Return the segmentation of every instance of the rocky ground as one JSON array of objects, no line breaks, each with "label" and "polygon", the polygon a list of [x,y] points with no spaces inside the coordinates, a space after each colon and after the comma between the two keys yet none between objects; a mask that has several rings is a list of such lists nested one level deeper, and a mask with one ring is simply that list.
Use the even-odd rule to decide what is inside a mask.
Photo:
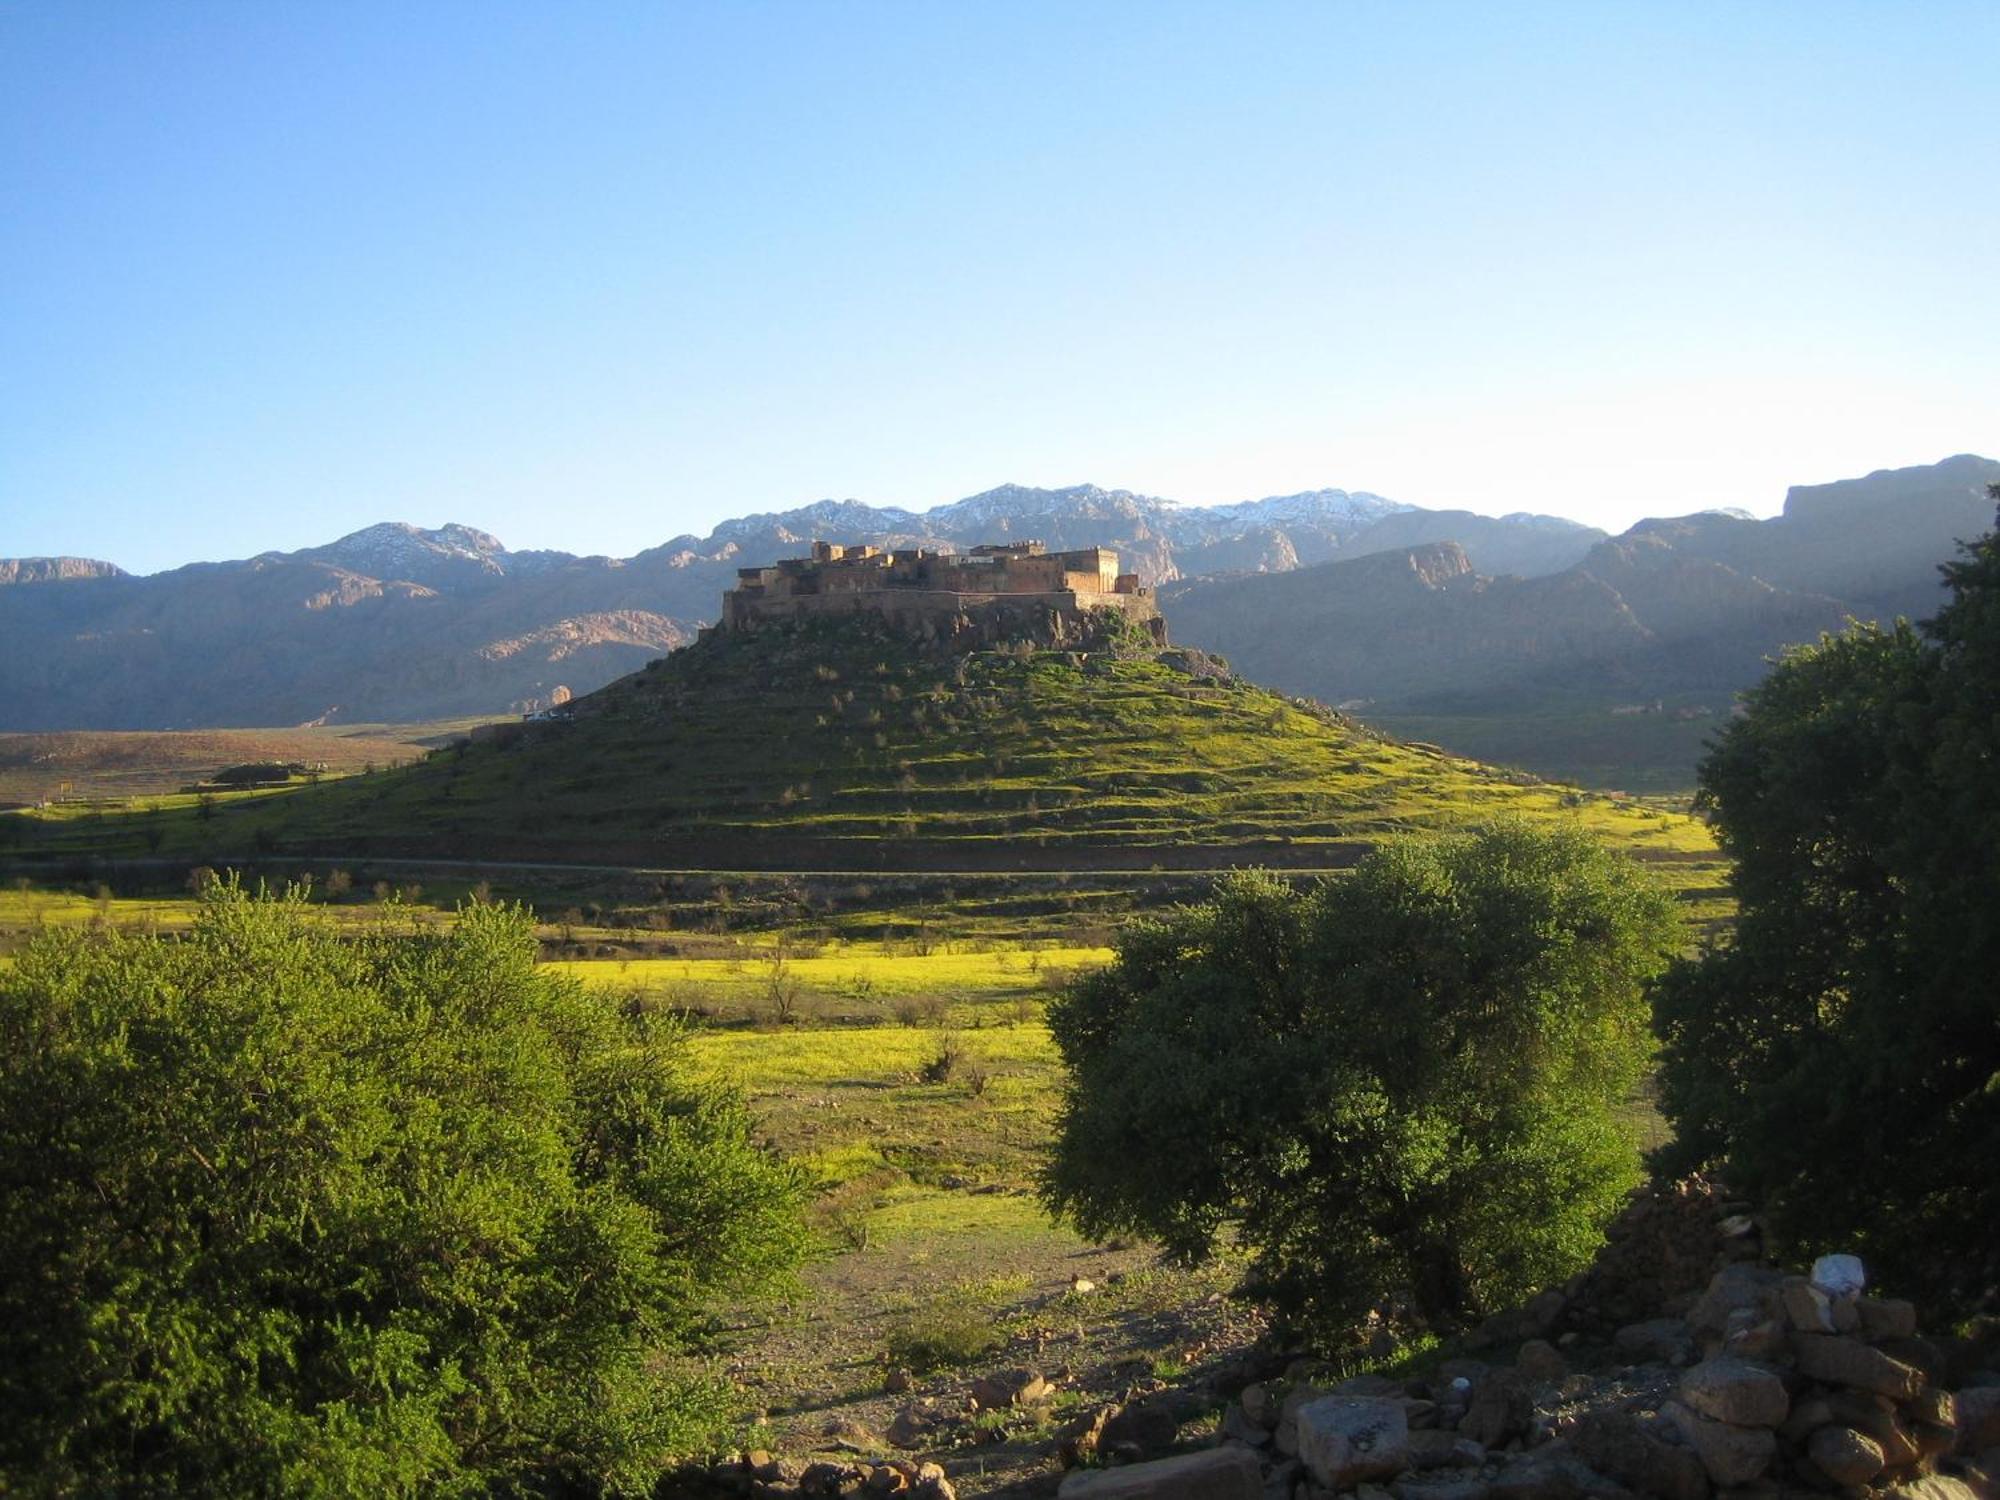
[{"label": "rocky ground", "polygon": [[[2000,1500],[2000,1341],[1922,1335],[1913,1305],[1866,1295],[1865,1269],[1850,1257],[1825,1257],[1802,1276],[1763,1263],[1757,1220],[1708,1183],[1693,1179],[1636,1198],[1592,1269],[1426,1359],[1398,1361],[1383,1347],[1378,1369],[1358,1373],[1273,1346],[1258,1319],[1219,1294],[1174,1309],[1154,1304],[1123,1341],[1060,1314],[1102,1291],[1115,1307],[1120,1288],[1079,1277],[1038,1328],[1031,1320],[981,1373],[919,1380],[897,1370],[810,1434],[792,1424],[779,1451],[756,1450],[677,1477],[675,1490],[765,1500],[832,1500],[912,1491],[912,1500],[953,1500],[956,1494],[1062,1495],[1064,1500],[1473,1500],[1780,1500],[1789,1494],[1906,1500]],[[1183,1358],[1114,1354],[1150,1343]]]}]

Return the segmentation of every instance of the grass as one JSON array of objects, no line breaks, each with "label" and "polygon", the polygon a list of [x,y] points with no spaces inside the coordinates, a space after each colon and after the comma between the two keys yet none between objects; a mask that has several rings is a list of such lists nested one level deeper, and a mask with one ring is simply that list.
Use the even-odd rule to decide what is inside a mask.
[{"label": "grass", "polygon": [[947,1367],[973,1364],[999,1347],[1006,1339],[989,1314],[974,1306],[949,1301],[906,1318],[892,1329],[884,1347],[885,1363],[921,1374]]},{"label": "grass", "polygon": [[[816,1211],[826,1240],[840,1249],[890,1257],[910,1277],[942,1265],[990,1269],[1018,1253],[1046,1253],[1077,1242],[1049,1220],[1031,1190],[1057,1096],[1060,1067],[1046,1028],[1038,1022],[1009,1023],[956,1033],[964,1060],[955,1078],[925,1081],[942,1034],[933,1029],[886,1026],[771,1030],[699,1029],[690,1036],[695,1055],[746,1088],[767,1139],[805,1165],[822,1184]],[[967,1080],[975,1069],[984,1081],[977,1089]]]},{"label": "grass", "polygon": [[[812,1085],[851,1089],[873,1089],[911,1085],[936,1049],[937,1033],[927,1029],[885,1026],[777,1031],[700,1030],[691,1041],[701,1058],[744,1082],[755,1093],[770,1093]],[[987,1066],[1013,1073],[1053,1076],[1054,1056],[1045,1026],[1038,1023],[997,1025],[961,1035],[970,1053]],[[941,1084],[925,1100],[956,1099],[957,1091],[945,1093]]]},{"label": "grass", "polygon": [[100,923],[128,931],[171,931],[183,929],[192,922],[197,907],[192,897],[120,898],[107,893],[101,896],[66,890],[43,890],[25,884],[0,891],[0,932],[17,932],[43,926],[72,926]]},{"label": "grass", "polygon": [[768,988],[774,976],[789,976],[819,991],[868,998],[947,994],[993,998],[1040,992],[1054,975],[1107,962],[1113,950],[1105,947],[1054,946],[1029,950],[900,952],[886,942],[837,943],[828,950],[801,956],[747,954],[743,957],[636,960],[611,966],[586,961],[553,965],[593,982],[645,994],[684,992],[722,999],[754,996]]},{"label": "grass", "polygon": [[1658,868],[1695,901],[1720,891],[1722,862],[1704,825],[1666,807],[1541,782],[1428,747],[1398,743],[1321,707],[1245,684],[1193,678],[1156,657],[1007,650],[941,657],[859,620],[691,646],[579,702],[574,723],[507,724],[402,769],[265,794],[235,793],[201,804],[166,796],[129,809],[52,810],[0,817],[0,845],[70,857],[282,858],[444,854],[456,857],[672,866],[995,871],[1209,869],[1246,864],[1342,869],[1372,844],[1506,816],[1579,825]]},{"label": "grass", "polygon": [[551,966],[629,999],[686,1012],[711,1023],[796,1026],[833,1020],[847,1025],[978,1026],[1003,1019],[1037,1019],[1043,999],[1071,975],[1110,960],[1110,948],[1063,945],[1033,948],[936,949],[926,952],[897,951],[897,944],[866,940],[827,942],[801,956],[782,938],[765,948],[746,940],[724,956],[621,960],[557,960]]}]

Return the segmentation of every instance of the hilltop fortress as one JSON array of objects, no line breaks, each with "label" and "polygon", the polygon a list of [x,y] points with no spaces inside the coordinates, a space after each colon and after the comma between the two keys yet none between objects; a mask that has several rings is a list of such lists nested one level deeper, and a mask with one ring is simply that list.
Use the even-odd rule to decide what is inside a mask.
[{"label": "hilltop fortress", "polygon": [[1008,638],[1033,637],[1055,646],[1078,645],[1103,631],[1102,610],[1115,610],[1159,644],[1165,644],[1165,625],[1153,596],[1132,574],[1119,572],[1117,553],[1101,546],[1050,554],[1040,541],[977,546],[965,554],[814,543],[810,557],[782,560],[770,566],[739,569],[737,586],[724,594],[720,628],[740,633],[768,622],[863,613],[880,615],[925,638],[968,648]]}]

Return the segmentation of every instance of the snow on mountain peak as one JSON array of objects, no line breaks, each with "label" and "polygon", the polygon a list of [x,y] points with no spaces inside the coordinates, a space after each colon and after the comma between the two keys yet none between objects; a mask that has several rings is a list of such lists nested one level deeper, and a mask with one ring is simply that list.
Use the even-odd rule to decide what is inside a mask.
[{"label": "snow on mountain peak", "polygon": [[468,572],[495,577],[507,574],[510,555],[499,539],[475,528],[453,522],[432,530],[401,522],[382,522],[345,535],[331,543],[290,554],[296,560],[326,563],[370,577],[431,585],[451,577],[463,578]]}]

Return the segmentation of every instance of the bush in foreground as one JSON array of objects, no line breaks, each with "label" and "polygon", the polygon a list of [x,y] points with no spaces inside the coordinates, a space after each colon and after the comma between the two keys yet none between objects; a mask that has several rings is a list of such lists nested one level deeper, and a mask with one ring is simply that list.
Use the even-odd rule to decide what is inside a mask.
[{"label": "bush in foreground", "polygon": [[574,1486],[644,1491],[665,1455],[708,1438],[720,1414],[716,1389],[677,1358],[714,1293],[764,1282],[792,1265],[802,1248],[796,1176],[752,1145],[742,1100],[695,1075],[673,1029],[613,1010],[537,966],[529,921],[518,911],[470,907],[448,935],[341,942],[296,900],[254,900],[228,884],[214,888],[185,941],[62,934],[39,939],[0,984],[0,1490],[23,1494],[391,1495],[554,1494]]},{"label": "bush in foreground", "polygon": [[1678,924],[1669,902],[1629,863],[1578,835],[1511,828],[1377,851],[1346,878],[1301,895],[1265,875],[1232,877],[1210,902],[1129,930],[1112,965],[1082,980],[1051,1009],[1051,1027],[1068,1072],[1059,1140],[1043,1186],[1049,1203],[1094,1235],[1137,1230],[1187,1258],[1207,1253],[1227,1225],[1253,1256],[1252,1286],[1298,1327],[1332,1334],[1393,1292],[1406,1289],[1427,1321],[1444,1326],[1477,1316],[1578,1270],[1638,1173],[1637,1143],[1623,1110],[1649,1055],[1644,986],[1674,952]]},{"label": "bush in foreground", "polygon": [[1669,1168],[1726,1158],[1734,1184],[1767,1206],[1797,1253],[1859,1249],[1889,1286],[1963,1313],[2000,1296],[2000,947],[2000,533],[1987,534],[1944,570],[1950,600],[1924,628],[1860,626],[1789,655],[1746,697],[1746,714],[1727,729],[1701,768],[1702,798],[1734,863],[1739,915],[1733,939],[1676,971],[1659,999],[1664,1104],[1679,1129]]}]

